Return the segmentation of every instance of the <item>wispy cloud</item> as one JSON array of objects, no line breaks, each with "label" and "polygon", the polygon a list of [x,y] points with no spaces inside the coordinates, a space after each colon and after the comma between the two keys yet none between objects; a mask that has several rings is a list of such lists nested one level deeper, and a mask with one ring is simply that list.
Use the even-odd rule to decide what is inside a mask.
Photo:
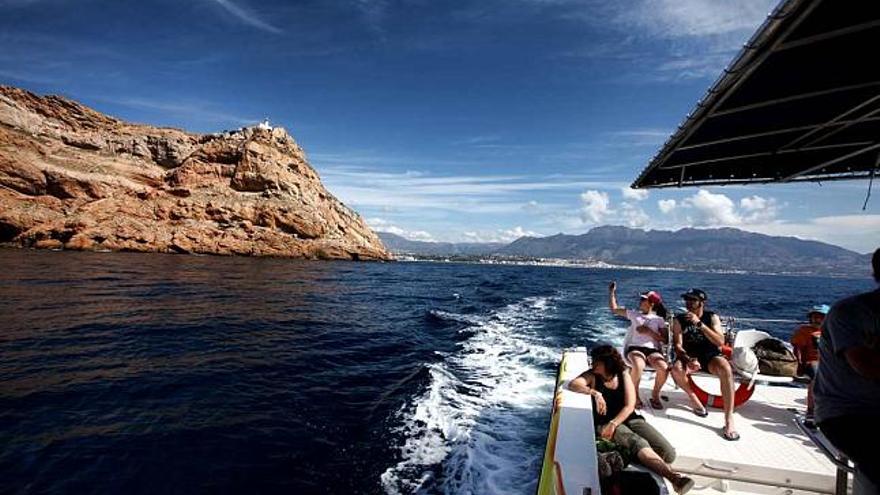
[{"label": "wispy cloud", "polygon": [[[601,42],[567,51],[564,56],[619,61],[633,67],[633,72],[620,76],[628,80],[665,82],[694,79],[713,79],[729,63],[740,46],[763,21],[776,4],[778,0],[750,0],[728,1],[702,0],[639,0],[635,2],[601,2],[573,0],[558,0],[548,3],[562,9],[564,17],[588,23],[596,29],[612,28],[621,35],[613,44]],[[531,3],[538,0],[525,0]]]},{"label": "wispy cloud", "polygon": [[359,207],[401,209],[441,210],[450,212],[512,214],[520,213],[528,195],[537,192],[574,192],[587,187],[606,187],[609,183],[582,177],[578,179],[519,175],[502,175],[484,176],[474,175],[442,176],[411,171],[407,172],[384,172],[358,167],[331,166],[318,168],[324,181],[332,192],[345,202]]},{"label": "wispy cloud", "polygon": [[244,23],[253,27],[272,34],[282,34],[283,30],[261,19],[256,15],[241,7],[230,0],[211,0]]},{"label": "wispy cloud", "polygon": [[611,144],[617,144],[621,146],[646,146],[655,147],[664,143],[667,138],[671,135],[672,130],[656,129],[630,129],[632,130],[612,131],[603,134],[611,140]]},{"label": "wispy cloud", "polygon": [[7,79],[29,83],[40,84],[59,84],[63,79],[27,71],[13,70],[8,70],[0,69],[0,80]]},{"label": "wispy cloud", "polygon": [[252,125],[260,120],[255,118],[248,118],[215,109],[210,104],[205,102],[172,100],[166,101],[147,98],[126,97],[124,98],[95,98],[99,101],[131,108],[162,113],[170,120],[174,121],[185,120],[194,120],[208,123],[215,127]]},{"label": "wispy cloud", "polygon": [[621,5],[617,15],[618,22],[645,30],[658,37],[673,38],[714,36],[753,31],[763,20],[776,4],[778,0],[750,0],[728,1],[706,0],[640,0],[634,7],[630,5]]}]

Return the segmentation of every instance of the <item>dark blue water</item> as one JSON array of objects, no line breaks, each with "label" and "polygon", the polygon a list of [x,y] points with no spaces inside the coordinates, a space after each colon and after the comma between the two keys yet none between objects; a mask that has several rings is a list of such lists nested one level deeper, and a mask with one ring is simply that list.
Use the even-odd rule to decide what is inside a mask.
[{"label": "dark blue water", "polygon": [[[619,281],[622,304],[633,304],[636,291],[656,287],[668,298],[693,285],[709,291],[712,306],[725,314],[776,320],[800,320],[806,307],[872,288],[872,281],[673,272],[413,263],[381,264],[109,253],[83,253],[0,250],[0,493],[277,493],[532,493],[542,453],[555,365],[563,347],[621,338],[627,322],[612,319],[606,308],[607,282]],[[786,337],[795,324],[788,322],[757,323],[762,328]]]}]

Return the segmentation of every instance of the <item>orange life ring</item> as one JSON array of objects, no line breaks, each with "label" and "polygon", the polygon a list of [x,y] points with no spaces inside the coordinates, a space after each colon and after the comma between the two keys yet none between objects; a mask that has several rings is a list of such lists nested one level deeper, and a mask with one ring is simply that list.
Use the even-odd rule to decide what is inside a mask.
[{"label": "orange life ring", "polygon": [[[703,405],[718,408],[724,408],[723,396],[710,394],[696,385],[691,375],[688,375],[688,380],[690,387],[699,400]],[[755,387],[750,387],[748,382],[744,381],[739,384],[734,394],[734,408],[738,407],[748,401],[754,392]]]}]

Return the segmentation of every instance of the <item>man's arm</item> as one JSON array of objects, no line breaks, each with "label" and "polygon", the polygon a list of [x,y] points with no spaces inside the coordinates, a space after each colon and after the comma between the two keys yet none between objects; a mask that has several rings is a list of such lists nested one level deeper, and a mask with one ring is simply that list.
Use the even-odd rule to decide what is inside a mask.
[{"label": "man's arm", "polygon": [[704,334],[710,342],[719,347],[725,344],[724,334],[720,319],[717,314],[713,314],[711,321],[711,326],[708,326],[701,322],[700,321],[699,328]]},{"label": "man's arm", "polygon": [[876,381],[880,381],[880,351],[866,347],[853,347],[849,348],[844,351],[844,356],[849,364],[857,373],[870,380]]},{"label": "man's arm", "polygon": [[802,347],[803,343],[801,337],[799,329],[797,329],[790,340],[793,348],[793,352],[799,364],[804,364],[803,357]]},{"label": "man's arm", "polygon": [[682,334],[682,330],[678,319],[673,319],[673,326],[672,330],[673,334],[673,344],[677,358],[685,361],[689,361],[689,357],[685,351],[683,347]]},{"label": "man's arm", "polygon": [[849,302],[849,304],[844,303],[833,307],[825,322],[825,331],[830,333],[831,340],[835,354],[844,357],[849,365],[859,374],[867,379],[876,381],[880,380],[880,349],[875,342],[870,341],[868,330],[874,322],[874,317],[869,308],[857,303]]}]

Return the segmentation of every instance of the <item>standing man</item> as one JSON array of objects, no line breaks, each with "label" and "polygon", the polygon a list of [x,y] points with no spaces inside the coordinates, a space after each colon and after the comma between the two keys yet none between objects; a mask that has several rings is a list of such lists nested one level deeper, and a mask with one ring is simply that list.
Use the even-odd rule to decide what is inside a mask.
[{"label": "standing man", "polygon": [[806,418],[812,422],[814,411],[813,386],[819,364],[819,353],[818,344],[821,337],[821,326],[830,309],[829,305],[823,304],[821,305],[813,306],[807,314],[809,323],[798,327],[793,334],[791,341],[799,364],[798,375],[807,376],[810,380],[808,388]]},{"label": "standing man", "polygon": [[731,441],[737,441],[740,437],[734,426],[733,416],[734,402],[734,384],[733,371],[730,364],[720,349],[724,342],[724,333],[719,317],[714,313],[704,308],[708,297],[704,291],[694,288],[681,295],[686,305],[687,312],[676,316],[673,322],[673,343],[676,353],[676,360],[672,372],[673,378],[690,399],[694,412],[698,416],[705,417],[708,413],[689,385],[687,377],[688,373],[703,369],[719,377],[721,384],[721,391],[724,404],[725,424],[721,432],[722,437]]},{"label": "standing man", "polygon": [[[831,309],[823,325],[822,337],[819,344],[820,364],[814,387],[816,421],[825,436],[857,465],[853,494],[880,494],[880,460],[875,449],[880,442],[880,429],[875,425],[880,413],[880,288],[872,291],[838,301]],[[873,277],[880,284],[880,249],[876,249],[872,259]]]}]

